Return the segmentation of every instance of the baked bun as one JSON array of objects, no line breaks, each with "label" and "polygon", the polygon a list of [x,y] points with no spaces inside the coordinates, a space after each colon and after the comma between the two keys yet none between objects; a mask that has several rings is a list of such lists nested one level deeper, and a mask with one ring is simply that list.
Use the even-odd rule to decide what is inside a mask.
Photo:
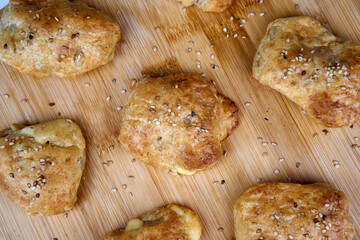
[{"label": "baked bun", "polygon": [[110,19],[108,15],[97,9],[88,7],[85,3],[80,0],[11,0],[5,8],[0,20],[0,60],[16,68],[23,73],[40,77],[56,76],[59,77],[75,77],[94,69],[109,62],[113,57],[116,43],[120,40],[120,28],[118,24]]},{"label": "baked bun", "polygon": [[129,96],[129,101],[123,112],[119,141],[133,156],[151,165],[162,168],[170,172],[190,175],[210,167],[221,157],[223,152],[221,142],[229,136],[238,124],[237,108],[231,100],[217,93],[214,84],[197,74],[177,74],[156,78],[147,78],[139,81]]},{"label": "baked bun", "polygon": [[299,240],[306,239],[351,240],[355,240],[353,222],[350,212],[349,200],[344,193],[333,188],[330,184],[318,183],[306,185],[287,183],[262,183],[254,186],[248,189],[237,201],[234,208],[235,230],[236,239],[241,240],[249,239],[284,240],[294,239]]},{"label": "baked bun", "polygon": [[73,206],[77,198],[77,192],[81,178],[85,163],[85,141],[80,129],[74,122],[68,119],[61,119],[26,127],[21,125],[12,125],[10,130],[5,130],[0,133],[0,190],[9,198],[31,215],[51,215],[58,214],[69,211]]},{"label": "baked bun", "polygon": [[148,240],[152,239],[175,240],[199,240],[201,235],[201,225],[198,217],[191,209],[172,204],[165,207],[156,209],[147,213],[138,219],[134,219],[128,222],[125,230],[120,229],[112,232],[105,237],[105,240]]},{"label": "baked bun", "polygon": [[309,17],[297,17],[278,19],[269,24],[266,34],[260,45],[256,54],[253,66],[253,74],[256,79],[280,92],[299,105],[322,124],[328,127],[341,127],[353,124],[359,120],[360,114],[359,76],[360,72],[360,45],[337,38],[317,21]]},{"label": "baked bun", "polygon": [[192,6],[193,5],[197,5],[202,11],[209,12],[222,12],[229,8],[232,4],[234,0],[177,0],[180,1],[186,7]]}]

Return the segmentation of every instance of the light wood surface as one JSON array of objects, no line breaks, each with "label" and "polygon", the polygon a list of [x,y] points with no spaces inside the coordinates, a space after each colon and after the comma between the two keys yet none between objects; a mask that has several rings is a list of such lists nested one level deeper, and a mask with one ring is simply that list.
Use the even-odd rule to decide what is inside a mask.
[{"label": "light wood surface", "polygon": [[[0,128],[4,129],[14,122],[29,124],[64,117],[74,119],[82,128],[88,143],[87,161],[75,208],[66,215],[46,217],[29,217],[19,208],[0,194],[0,239],[99,239],[112,230],[125,226],[127,221],[157,207],[172,203],[182,204],[195,210],[201,218],[204,240],[234,239],[232,210],[234,203],[244,190],[257,182],[260,177],[264,181],[290,181],[302,183],[319,182],[328,182],[347,193],[352,201],[352,210],[358,235],[360,227],[360,168],[359,157],[360,149],[352,144],[360,144],[354,138],[360,135],[360,125],[339,129],[328,129],[329,135],[323,133],[324,128],[302,113],[298,106],[269,88],[261,85],[251,77],[252,58],[269,22],[280,17],[303,15],[318,17],[331,28],[335,34],[360,43],[360,0],[265,0],[262,5],[256,0],[237,0],[229,10],[220,14],[202,13],[195,6],[185,10],[176,0],[86,0],[92,5],[109,12],[121,25],[123,39],[117,47],[114,61],[77,79],[39,79],[23,75],[13,68],[0,63]],[[130,78],[140,79],[142,74],[187,72],[202,73],[215,81],[219,90],[238,104],[241,119],[238,129],[223,143],[227,154],[213,169],[190,176],[177,177],[146,165],[139,161],[132,161],[131,155],[124,151],[117,141],[121,112],[115,109],[125,104],[129,92],[121,93],[122,89],[129,90]],[[248,19],[243,28],[239,27],[241,17]],[[339,161],[341,168],[334,168],[333,160]],[[196,60],[201,61],[201,70],[196,67]],[[110,160],[114,162],[107,167],[102,164]],[[212,69],[210,64],[218,65],[220,69]],[[248,17],[248,12],[256,12],[255,16]],[[281,173],[275,174],[274,169],[279,169]],[[5,98],[3,94],[9,94],[11,98]],[[111,96],[111,101],[106,101],[107,96]],[[53,101],[56,106],[48,106]],[[269,142],[265,147],[261,142]],[[286,158],[282,163],[278,158]],[[266,12],[260,17],[259,12]],[[227,34],[222,30],[227,27]],[[118,188],[114,193],[111,188]],[[240,37],[234,38],[236,32]]]}]

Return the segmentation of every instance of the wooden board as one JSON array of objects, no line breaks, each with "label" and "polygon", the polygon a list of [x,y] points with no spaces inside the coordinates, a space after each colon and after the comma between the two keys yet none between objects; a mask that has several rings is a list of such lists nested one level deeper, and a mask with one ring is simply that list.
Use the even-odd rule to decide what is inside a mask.
[{"label": "wooden board", "polygon": [[[220,14],[203,13],[193,6],[185,10],[176,0],[86,0],[92,5],[109,12],[121,25],[123,38],[116,50],[114,61],[77,79],[39,79],[23,75],[13,68],[0,63],[0,128],[4,129],[14,122],[29,124],[64,117],[73,119],[81,126],[86,137],[88,146],[86,167],[79,191],[75,208],[66,215],[46,217],[30,217],[14,204],[0,195],[0,239],[99,239],[111,230],[125,226],[127,221],[157,207],[172,203],[178,203],[194,209],[200,216],[203,228],[203,239],[234,239],[232,206],[245,189],[256,183],[260,177],[262,181],[327,182],[346,192],[352,200],[352,213],[354,217],[358,236],[360,227],[360,149],[352,144],[360,144],[354,138],[360,135],[360,124],[355,124],[352,128],[328,129],[329,135],[323,133],[324,128],[302,113],[298,107],[283,96],[267,87],[263,86],[251,77],[252,58],[269,22],[277,18],[300,15],[311,15],[328,24],[337,35],[360,43],[360,0],[265,0],[262,5],[256,0],[237,0],[229,10]],[[129,89],[130,79],[154,72],[170,73],[181,72],[205,73],[207,77],[215,81],[219,90],[238,104],[241,119],[238,129],[223,143],[227,154],[213,169],[190,176],[177,177],[146,165],[139,161],[132,161],[132,156],[122,149],[117,140],[121,112],[115,109],[125,104],[129,92],[121,93],[122,89]],[[239,27],[241,17],[248,19],[243,28]],[[332,160],[339,161],[341,168],[335,168]],[[196,60],[201,61],[201,69],[196,68]],[[104,167],[103,162],[114,161],[108,167]],[[248,12],[256,12],[255,16],[248,18]],[[211,64],[219,65],[219,69],[212,69]],[[11,98],[5,98],[3,94],[9,94]],[[280,173],[275,174],[274,169],[279,169]],[[111,96],[111,101],[106,101],[107,96]],[[261,142],[269,142],[265,147]],[[282,163],[278,158],[286,158]],[[259,12],[266,12],[260,17]],[[236,32],[240,37],[234,38]],[[49,106],[50,101],[56,105]],[[117,192],[110,191],[115,187]]]}]

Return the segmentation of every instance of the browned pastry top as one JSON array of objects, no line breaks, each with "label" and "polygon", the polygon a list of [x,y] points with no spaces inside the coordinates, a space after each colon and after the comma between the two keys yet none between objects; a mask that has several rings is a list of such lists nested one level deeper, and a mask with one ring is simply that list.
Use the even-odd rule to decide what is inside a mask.
[{"label": "browned pastry top", "polygon": [[236,239],[241,240],[256,240],[260,239],[269,240],[308,240],[312,239],[321,240],[355,240],[353,221],[350,211],[350,206],[349,201],[343,192],[337,190],[328,184],[318,183],[306,185],[287,183],[262,183],[254,186],[248,189],[236,202],[234,211]]},{"label": "browned pastry top", "polygon": [[67,1],[63,0],[10,0],[10,2],[3,11],[0,21],[0,59],[6,63],[13,66],[23,73],[41,77],[55,76],[60,77],[75,77],[105,64],[113,58],[116,43],[120,40],[120,28],[118,24],[110,19],[108,15],[101,11],[90,7],[80,0]]},{"label": "browned pastry top", "polygon": [[231,100],[217,93],[214,84],[197,74],[179,74],[156,78],[148,78],[140,81],[130,95],[128,104],[124,109],[119,140],[126,149],[137,158],[147,163],[167,170],[173,173],[186,174],[192,174],[212,166],[222,155],[221,141],[231,134],[238,123],[237,108]]},{"label": "browned pastry top", "polygon": [[27,127],[19,125],[12,125],[11,129],[0,132],[0,190],[9,198],[31,215],[53,215],[69,211],[73,206],[77,198],[77,191],[81,178],[85,163],[85,141],[80,129],[74,122],[68,119],[61,119],[53,121],[47,122]]},{"label": "browned pastry top", "polygon": [[360,117],[359,75],[360,71],[360,45],[336,37],[316,20],[309,17],[300,17],[284,18],[276,20],[269,24],[266,34],[260,45],[254,60],[253,74],[256,79],[280,92],[299,105],[322,124],[329,127],[343,127],[357,122]]},{"label": "browned pastry top", "polygon": [[198,216],[191,210],[187,208],[173,204],[172,204],[165,207],[156,209],[147,213],[138,219],[134,219],[128,222],[125,230],[119,229],[108,234],[105,238],[105,240],[180,240],[199,240],[201,235],[201,225]]}]

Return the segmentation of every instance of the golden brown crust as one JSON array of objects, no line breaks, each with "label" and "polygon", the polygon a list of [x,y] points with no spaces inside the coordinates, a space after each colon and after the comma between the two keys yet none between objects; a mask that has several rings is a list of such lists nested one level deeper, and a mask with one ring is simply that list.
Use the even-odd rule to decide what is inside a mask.
[{"label": "golden brown crust", "polygon": [[185,7],[196,5],[203,11],[208,12],[222,12],[229,8],[232,4],[234,0],[177,0],[181,2],[182,2]]},{"label": "golden brown crust", "polygon": [[262,239],[271,240],[283,240],[294,239],[298,240],[317,239],[355,240],[353,221],[350,211],[350,204],[348,199],[343,192],[334,189],[331,185],[323,183],[318,183],[306,185],[287,183],[262,183],[254,186],[248,189],[237,201],[234,209],[235,229],[236,239],[243,240],[243,239],[252,240]]},{"label": "golden brown crust", "polygon": [[119,140],[126,149],[137,158],[147,163],[167,170],[173,173],[186,174],[192,174],[210,167],[222,156],[221,142],[234,130],[238,123],[237,108],[232,101],[216,92],[216,88],[211,82],[197,74],[177,74],[158,78],[147,78],[140,81],[131,93],[128,104],[124,109]]},{"label": "golden brown crust", "polygon": [[27,127],[20,125],[12,125],[12,129],[2,131],[0,137],[0,189],[4,194],[31,215],[51,215],[58,214],[69,211],[73,206],[77,197],[77,191],[81,178],[85,163],[85,141],[80,129],[74,122],[68,119],[60,119]]},{"label": "golden brown crust", "polygon": [[172,204],[165,207],[157,209],[145,214],[139,219],[134,219],[129,222],[125,230],[118,229],[108,234],[105,238],[105,240],[156,240],[160,239],[173,240],[199,240],[201,235],[201,225],[198,216],[191,210],[187,208],[173,204]]},{"label": "golden brown crust", "polygon": [[120,39],[120,28],[118,24],[110,19],[108,15],[97,9],[88,7],[85,3],[80,0],[67,1],[61,0],[10,0],[10,3],[5,8],[0,21],[0,59],[6,63],[13,66],[23,73],[40,77],[56,76],[59,77],[75,77],[94,69],[109,62],[113,57],[116,44]]},{"label": "golden brown crust", "polygon": [[260,45],[254,60],[253,71],[254,77],[262,83],[271,87],[280,92],[299,105],[326,127],[341,127],[353,124],[360,119],[359,75],[360,71],[360,46],[349,41],[343,41],[332,34],[317,21],[309,17],[298,17],[278,19],[269,24],[266,34]]}]

